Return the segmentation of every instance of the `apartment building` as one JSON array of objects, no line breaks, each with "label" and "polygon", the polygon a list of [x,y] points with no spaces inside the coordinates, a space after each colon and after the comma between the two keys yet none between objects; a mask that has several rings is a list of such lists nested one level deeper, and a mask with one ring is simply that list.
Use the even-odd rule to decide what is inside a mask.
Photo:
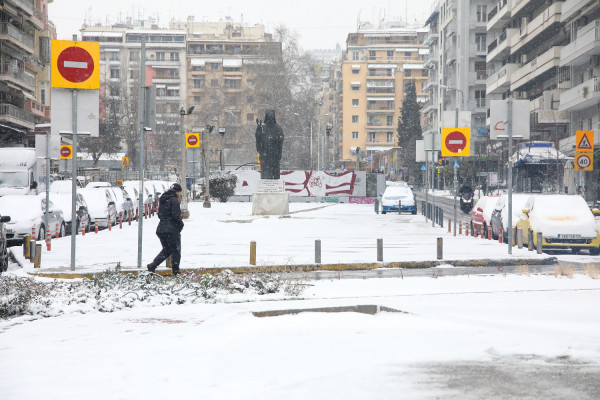
[{"label": "apartment building", "polygon": [[467,126],[471,128],[471,155],[485,154],[487,150],[487,134],[486,123],[489,100],[486,93],[487,66],[486,62],[487,42],[486,26],[491,0],[445,0],[435,3],[431,14],[425,24],[429,29],[424,42],[430,51],[424,64],[429,72],[429,77],[423,89],[429,96],[422,110],[424,119],[424,135],[441,134],[441,129],[447,127],[456,127],[456,118],[460,127]]},{"label": "apartment building", "polygon": [[13,146],[34,146],[34,137],[33,133],[35,125],[49,122],[50,110],[50,40],[56,37],[55,29],[52,23],[48,21],[48,3],[53,0],[5,0],[0,3],[0,147]]},{"label": "apartment building", "polygon": [[405,90],[411,82],[415,83],[419,101],[425,101],[426,97],[422,89],[429,74],[424,67],[424,57],[428,51],[424,43],[428,28],[410,28],[398,23],[386,23],[377,28],[363,23],[357,31],[348,35],[342,61],[342,90],[341,94],[343,131],[341,156],[346,168],[356,168],[356,149],[360,148],[359,157],[368,157],[376,152],[388,150],[398,146],[396,129]]},{"label": "apartment building", "polygon": [[192,124],[195,130],[202,131],[207,125],[214,126],[213,135],[204,135],[205,140],[210,140],[209,148],[213,150],[209,155],[212,168],[218,168],[220,162],[232,165],[256,162],[255,136],[256,119],[264,119],[264,115],[258,115],[259,107],[256,103],[252,94],[257,73],[268,63],[281,57],[281,43],[272,41],[272,35],[266,32],[264,25],[257,24],[250,26],[227,19],[217,22],[197,22],[191,17],[185,22],[174,22],[170,24],[171,29],[183,29],[187,34],[187,68],[186,83],[188,88],[184,101],[186,105],[195,107]]},{"label": "apartment building", "polygon": [[146,156],[150,169],[162,170],[165,165],[176,164],[180,157],[180,143],[176,140],[174,135],[180,132],[180,118],[179,111],[186,99],[186,31],[171,29],[161,29],[152,19],[137,22],[129,18],[123,23],[116,23],[109,26],[98,24],[91,26],[84,26],[81,30],[82,41],[100,42],[100,53],[101,107],[106,115],[109,102],[113,100],[121,102],[119,113],[123,116],[130,116],[129,122],[130,139],[123,143],[124,151],[131,151],[128,147],[136,145],[139,131],[138,119],[142,38],[145,37],[145,84],[155,86],[155,120],[156,124],[146,137]]}]

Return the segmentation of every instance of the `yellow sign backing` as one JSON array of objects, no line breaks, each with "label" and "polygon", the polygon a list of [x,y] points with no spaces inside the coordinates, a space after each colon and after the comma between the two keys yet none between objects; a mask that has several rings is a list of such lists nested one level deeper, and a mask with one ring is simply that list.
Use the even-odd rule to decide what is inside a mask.
[{"label": "yellow sign backing", "polygon": [[100,45],[96,42],[52,40],[51,49],[51,86],[59,88],[80,89],[87,89],[98,90],[100,87],[100,67],[99,63],[100,55]]}]

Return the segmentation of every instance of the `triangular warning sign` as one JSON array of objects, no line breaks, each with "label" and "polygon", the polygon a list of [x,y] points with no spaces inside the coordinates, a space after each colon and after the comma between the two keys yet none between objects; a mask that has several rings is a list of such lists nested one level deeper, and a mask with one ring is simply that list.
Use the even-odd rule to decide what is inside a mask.
[{"label": "triangular warning sign", "polygon": [[582,150],[589,149],[593,149],[587,136],[588,135],[582,135],[582,137],[578,145],[577,144],[577,148]]}]

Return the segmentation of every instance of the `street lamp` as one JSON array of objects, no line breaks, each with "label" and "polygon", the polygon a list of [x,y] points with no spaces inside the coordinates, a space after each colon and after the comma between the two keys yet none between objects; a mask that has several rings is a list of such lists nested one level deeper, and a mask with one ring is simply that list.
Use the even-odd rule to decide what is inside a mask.
[{"label": "street lamp", "polygon": [[188,171],[187,162],[188,164],[187,155],[187,147],[185,131],[185,116],[190,114],[194,111],[194,106],[190,106],[187,111],[182,106],[179,113],[180,115],[180,130],[182,137],[182,146],[181,155],[182,163],[181,176],[182,190],[181,213],[182,218],[185,219],[189,218],[190,213],[188,208],[187,187],[187,169]]},{"label": "street lamp", "polygon": [[203,158],[205,163],[204,170],[204,181],[205,193],[203,205],[204,208],[211,208],[210,197],[210,187],[209,183],[210,171],[210,163],[208,159],[210,143],[210,134],[214,130],[214,125],[207,124],[205,129],[203,133],[207,136],[203,139],[202,144]]}]

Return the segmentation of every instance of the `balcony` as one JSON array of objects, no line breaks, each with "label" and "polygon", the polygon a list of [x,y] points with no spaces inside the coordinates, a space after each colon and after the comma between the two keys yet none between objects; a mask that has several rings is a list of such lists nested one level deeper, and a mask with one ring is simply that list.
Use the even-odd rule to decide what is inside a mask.
[{"label": "balcony", "polygon": [[522,86],[534,80],[551,69],[559,66],[560,62],[560,53],[562,46],[555,46],[530,62],[526,63],[522,67],[515,71],[511,77],[511,83],[510,90],[513,91],[517,90]]},{"label": "balcony", "polygon": [[577,31],[577,38],[567,45],[562,48],[561,53],[561,66],[572,66],[583,65],[589,62],[591,56],[596,55],[600,55],[600,20],[596,20],[591,23],[583,27]]},{"label": "balcony", "polygon": [[595,107],[600,99],[600,80],[597,78],[592,78],[573,88],[564,92],[560,96],[560,111],[569,111],[569,112],[581,110],[590,107]]},{"label": "balcony", "polygon": [[567,21],[572,17],[578,15],[579,11],[584,9],[588,4],[592,3],[592,0],[566,0],[563,4],[562,8],[561,23]]},{"label": "balcony", "polygon": [[510,18],[511,14],[510,11],[510,7],[508,7],[508,0],[500,0],[494,8],[488,13],[488,17],[487,30],[490,31],[490,30],[502,28]]},{"label": "balcony", "polygon": [[17,86],[19,88],[24,88],[32,92],[35,88],[35,78],[31,75],[22,71],[15,69],[15,66],[9,63],[3,63],[0,69],[0,81],[8,83],[12,83],[13,86]]},{"label": "balcony", "polygon": [[519,69],[520,65],[518,64],[506,64],[501,68],[493,74],[489,76],[486,83],[487,89],[486,93],[491,94],[499,94],[505,92],[509,90],[511,81],[511,77],[514,72]]},{"label": "balcony", "polygon": [[34,54],[34,39],[23,32],[11,24],[5,22],[0,24],[0,41],[5,40],[22,49],[26,51],[30,54]]},{"label": "balcony", "polygon": [[543,40],[543,36],[550,33],[552,29],[559,29],[562,25],[560,21],[561,17],[561,9],[562,3],[554,3],[543,11],[525,26],[521,27],[520,32],[520,40],[516,42],[511,50],[512,53],[514,53],[526,45],[535,40]]},{"label": "balcony", "polygon": [[33,99],[26,99],[25,104],[25,111],[29,112],[42,118],[46,118],[46,106]]},{"label": "balcony", "polygon": [[33,2],[32,0],[8,0],[7,3],[12,3],[21,9],[26,13],[29,15],[33,14],[34,7]]},{"label": "balcony", "polygon": [[488,53],[485,60],[489,63],[495,60],[501,61],[507,58],[510,53],[511,48],[514,42],[516,44],[515,38],[519,38],[518,37],[519,30],[515,28],[510,28],[501,33],[488,47]]},{"label": "balcony", "polygon": [[35,120],[33,115],[18,107],[11,104],[4,103],[0,103],[0,122],[14,126],[24,129],[33,130],[35,126]]}]

